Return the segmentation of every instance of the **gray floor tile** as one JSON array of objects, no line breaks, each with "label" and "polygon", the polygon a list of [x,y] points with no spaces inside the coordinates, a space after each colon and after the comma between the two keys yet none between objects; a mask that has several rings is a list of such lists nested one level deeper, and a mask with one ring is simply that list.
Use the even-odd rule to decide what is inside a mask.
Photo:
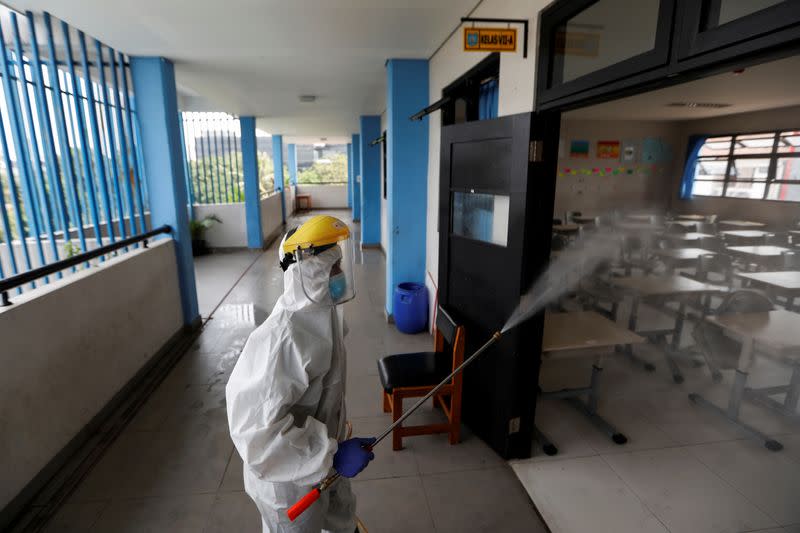
[{"label": "gray floor tile", "polygon": [[679,448],[608,455],[603,458],[670,531],[709,532],[747,531],[775,527],[777,523],[693,456],[688,450]]},{"label": "gray floor tile", "polygon": [[423,477],[423,482],[437,533],[452,533],[501,531],[511,533],[520,532],[545,532],[546,529],[512,471],[506,464],[497,468],[443,473]]},{"label": "gray floor tile", "polygon": [[655,516],[600,456],[571,458],[546,462],[524,461],[512,461],[512,467],[526,488],[553,533],[580,533],[588,531],[599,533],[639,532],[666,533],[666,529]]},{"label": "gray floor tile", "polygon": [[262,529],[261,517],[255,504],[245,492],[232,492],[217,495],[211,508],[207,524],[202,533],[226,533],[230,532],[245,533],[261,533]]},{"label": "gray floor tile", "polygon": [[219,492],[230,492],[243,491],[244,489],[243,478],[243,463],[241,458],[235,448],[232,451],[232,452],[221,483],[219,488]]},{"label": "gray floor tile", "polygon": [[[398,477],[417,476],[418,470],[413,447],[407,447],[403,450],[393,452],[391,444],[391,436],[374,448],[375,458],[363,472],[357,476],[359,480],[377,479]],[[358,418],[350,420],[353,426],[353,435],[366,437],[379,435],[392,420],[387,416],[370,418]]]},{"label": "gray floor tile", "polygon": [[100,502],[70,503],[63,505],[48,523],[44,530],[46,533],[79,533],[89,531],[99,518],[101,514],[108,505],[107,501],[98,501]]},{"label": "gray floor tile", "polygon": [[690,451],[707,466],[780,524],[785,525],[800,523],[800,505],[798,505],[800,490],[800,465],[791,460],[786,454],[770,451],[754,440],[748,440],[709,444],[691,447]]},{"label": "gray floor tile", "polygon": [[103,511],[99,519],[90,531],[94,533],[174,533],[178,532],[195,533],[204,529],[215,498],[213,494],[203,495],[152,498],[137,500],[121,500],[113,502]]},{"label": "gray floor tile", "polygon": [[418,476],[401,478],[354,481],[352,487],[356,497],[356,513],[371,532],[388,533],[407,533],[412,531],[416,533],[432,533],[434,529],[433,521],[428,506],[422,481]]}]

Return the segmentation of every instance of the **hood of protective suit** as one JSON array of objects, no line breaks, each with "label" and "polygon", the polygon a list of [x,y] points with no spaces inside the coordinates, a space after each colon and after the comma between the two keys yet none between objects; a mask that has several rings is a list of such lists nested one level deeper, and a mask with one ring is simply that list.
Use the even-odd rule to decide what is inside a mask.
[{"label": "hood of protective suit", "polygon": [[342,252],[339,246],[335,246],[317,255],[308,257],[291,265],[284,274],[284,292],[282,297],[283,303],[287,309],[295,311],[308,308],[330,307],[334,305],[329,288],[330,272],[335,263],[342,258]]}]

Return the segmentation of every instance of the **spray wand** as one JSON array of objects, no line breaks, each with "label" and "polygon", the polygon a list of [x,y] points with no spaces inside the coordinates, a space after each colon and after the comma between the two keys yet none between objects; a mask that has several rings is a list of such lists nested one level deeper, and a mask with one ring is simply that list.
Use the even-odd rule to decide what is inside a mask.
[{"label": "spray wand", "polygon": [[[496,331],[486,343],[465,360],[437,385],[418,401],[396,421],[377,437],[375,443],[365,448],[370,450],[392,433],[394,429],[433,396],[455,376],[498,340],[499,340],[503,332],[511,328],[507,326],[501,331]],[[292,522],[314,503],[320,496],[322,492],[330,487],[341,475],[337,472],[325,478],[308,493],[286,511],[289,518]]]}]

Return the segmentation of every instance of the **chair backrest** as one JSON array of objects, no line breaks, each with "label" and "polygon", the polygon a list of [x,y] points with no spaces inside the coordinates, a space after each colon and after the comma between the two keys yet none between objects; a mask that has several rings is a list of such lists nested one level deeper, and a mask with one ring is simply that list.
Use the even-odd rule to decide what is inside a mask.
[{"label": "chair backrest", "polygon": [[[457,324],[450,314],[440,305],[437,310],[436,327],[435,352],[442,352],[444,349],[444,341],[452,347],[452,368],[453,370],[462,363],[464,359],[465,339],[465,330],[463,326]],[[463,381],[463,373],[458,373],[453,379],[454,394],[460,395],[461,388]]]},{"label": "chair backrest", "polygon": [[721,238],[717,237],[704,237],[699,239],[698,243],[698,247],[704,249],[714,251],[723,251],[725,247],[723,242]]},{"label": "chair backrest", "polygon": [[555,225],[561,225],[563,220],[555,218],[552,220],[552,224]]},{"label": "chair backrest", "polygon": [[762,291],[751,289],[739,289],[727,295],[716,310],[716,314],[743,313],[766,312],[774,309],[774,305],[767,295]]}]

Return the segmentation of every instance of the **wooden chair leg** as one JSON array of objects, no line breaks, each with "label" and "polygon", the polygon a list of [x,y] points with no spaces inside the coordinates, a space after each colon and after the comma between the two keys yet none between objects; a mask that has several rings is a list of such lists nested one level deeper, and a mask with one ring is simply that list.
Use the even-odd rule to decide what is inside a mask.
[{"label": "wooden chair leg", "polygon": [[[394,391],[392,397],[392,414],[393,422],[398,420],[402,415],[402,398],[398,397]],[[399,430],[402,428],[402,424],[399,427],[394,429],[392,437],[393,439],[393,450],[397,451],[402,449],[402,437]]]},{"label": "wooden chair leg", "polygon": [[389,394],[384,391],[382,391],[383,411],[385,413],[390,413],[392,410],[390,404],[390,399]]}]

